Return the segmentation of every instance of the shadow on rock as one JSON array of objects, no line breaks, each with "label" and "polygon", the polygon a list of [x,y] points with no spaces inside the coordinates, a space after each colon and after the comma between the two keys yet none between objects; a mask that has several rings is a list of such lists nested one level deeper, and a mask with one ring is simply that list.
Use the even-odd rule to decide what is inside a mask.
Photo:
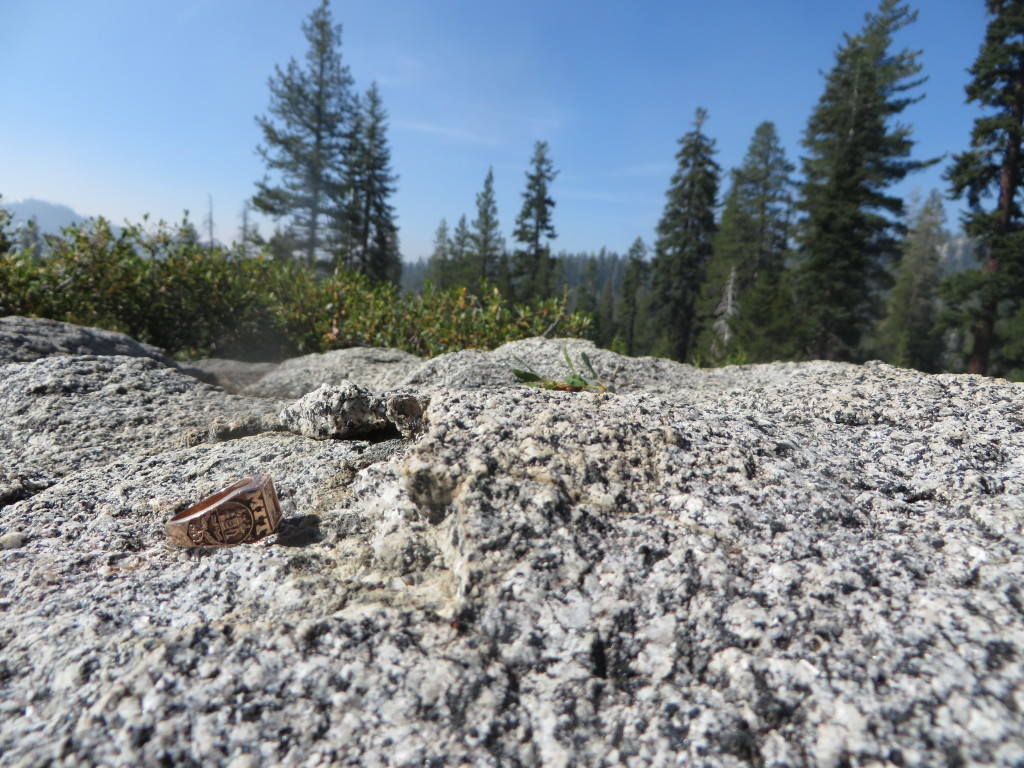
[{"label": "shadow on rock", "polygon": [[301,547],[320,542],[324,538],[320,528],[320,516],[312,514],[306,514],[283,519],[280,523],[276,544],[287,547]]}]

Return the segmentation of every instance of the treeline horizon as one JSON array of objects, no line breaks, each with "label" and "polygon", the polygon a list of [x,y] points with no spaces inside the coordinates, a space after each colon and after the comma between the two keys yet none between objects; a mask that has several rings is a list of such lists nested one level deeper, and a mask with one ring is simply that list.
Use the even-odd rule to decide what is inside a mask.
[{"label": "treeline horizon", "polygon": [[[788,158],[771,121],[758,124],[739,167],[723,170],[705,108],[696,108],[691,129],[682,135],[653,242],[636,239],[626,254],[555,254],[556,204],[552,188],[558,174],[546,140],[536,141],[519,210],[508,242],[499,223],[491,168],[476,199],[476,216],[439,221],[431,257],[403,270],[391,197],[399,180],[390,165],[386,112],[375,84],[360,96],[341,57],[341,27],[332,20],[327,0],[302,24],[309,46],[303,65],[293,59],[271,77],[269,113],[256,118],[264,137],[257,150],[267,166],[250,204],[279,223],[266,241],[244,218],[238,253],[303,266],[313,282],[354,275],[393,292],[400,283],[429,295],[458,295],[526,312],[539,305],[575,313],[574,325],[599,344],[631,355],[654,355],[701,365],[819,359],[855,362],[876,359],[929,372],[951,371],[1024,378],[1024,151],[1024,7],[1019,0],[985,0],[990,21],[965,88],[967,101],[980,109],[972,131],[944,170],[947,187],[907,201],[891,190],[941,160],[916,156],[913,127],[900,121],[905,109],[924,98],[921,52],[896,48],[893,38],[918,16],[903,0],[881,0],[857,32],[844,35],[805,128],[798,160]],[[942,262],[951,240],[943,208],[945,198],[964,201],[963,231],[976,262],[968,268],[950,269]]]},{"label": "treeline horizon", "polygon": [[[857,362],[876,359],[929,372],[966,372],[1024,378],[1024,242],[1021,207],[1024,122],[1024,8],[1018,0],[987,0],[989,23],[965,95],[984,112],[942,176],[949,186],[907,202],[889,190],[942,159],[916,157],[912,126],[899,122],[904,109],[924,98],[920,51],[894,48],[894,35],[917,19],[917,12],[900,0],[882,0],[857,33],[845,35],[805,129],[799,167],[789,159],[770,120],[757,126],[741,165],[723,173],[705,109],[696,109],[692,129],[680,138],[677,162],[653,243],[637,239],[626,254],[585,256],[583,274],[566,254],[552,254],[555,233],[551,184],[557,175],[545,141],[536,144],[510,249],[498,228],[491,170],[477,199],[476,219],[439,222],[432,256],[407,271],[405,286],[467,287],[484,278],[511,300],[557,295],[569,288],[570,305],[595,315],[591,333],[597,343],[629,354],[650,354],[702,365],[817,359]],[[963,234],[980,265],[950,270],[942,262],[951,241],[944,212],[945,199],[964,200]]]}]

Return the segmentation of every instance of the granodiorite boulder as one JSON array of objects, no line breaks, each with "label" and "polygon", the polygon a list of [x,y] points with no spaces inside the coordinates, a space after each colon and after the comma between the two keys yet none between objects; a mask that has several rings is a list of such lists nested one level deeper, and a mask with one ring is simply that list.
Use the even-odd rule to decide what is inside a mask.
[{"label": "granodiorite boulder", "polygon": [[167,365],[173,365],[172,361],[157,348],[140,342],[124,334],[101,329],[84,327],[49,319],[18,316],[0,316],[0,364],[15,362],[26,362],[57,355],[116,355],[152,358]]},{"label": "granodiorite boulder", "polygon": [[[30,488],[0,511],[0,762],[5,766],[68,765],[663,766],[1024,765],[1024,389],[1008,382],[965,376],[930,376],[883,365],[781,364],[703,371],[663,361],[631,360],[568,341],[574,355],[587,350],[599,372],[622,385],[618,394],[548,392],[494,380],[513,357],[546,375],[565,375],[561,341],[532,340],[423,362],[394,393],[378,391],[385,422],[378,407],[363,409],[366,429],[336,440],[305,426],[307,418],[354,412],[341,395],[369,398],[358,386],[335,382],[293,404],[245,398],[255,413],[237,429],[180,430],[207,440],[184,448],[130,440],[98,462],[54,463],[50,487]],[[271,472],[285,512],[280,534],[253,545],[207,551],[172,548],[162,533],[166,518],[242,475]],[[53,416],[80,427],[59,433],[69,452],[116,437],[68,394],[46,402]],[[108,376],[141,399],[162,370],[111,357]],[[182,377],[199,402],[215,391]],[[227,405],[198,412],[211,419],[229,416]],[[7,366],[3,378],[30,376],[26,368]],[[15,402],[34,396],[26,383]],[[0,428],[13,435],[5,410]]]},{"label": "granodiorite boulder", "polygon": [[148,357],[107,356],[59,356],[0,366],[0,403],[4,403],[0,421],[0,504],[21,498],[74,471],[104,465],[119,456],[161,451],[182,444],[184,430],[238,421],[275,413],[285,403],[271,400],[263,401],[229,395]]},{"label": "granodiorite boulder", "polygon": [[378,390],[392,388],[409,371],[419,367],[423,360],[402,350],[357,347],[347,349],[307,355],[285,361],[256,381],[240,389],[241,393],[252,396],[298,398],[324,384],[339,384],[343,381],[352,381],[360,385]]}]

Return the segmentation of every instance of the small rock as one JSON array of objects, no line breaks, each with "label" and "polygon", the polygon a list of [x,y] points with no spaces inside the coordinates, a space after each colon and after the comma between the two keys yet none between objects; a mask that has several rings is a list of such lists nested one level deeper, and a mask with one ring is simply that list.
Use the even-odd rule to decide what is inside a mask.
[{"label": "small rock", "polygon": [[28,542],[29,538],[26,534],[15,532],[0,535],[0,550],[9,550],[18,549]]},{"label": "small rock", "polygon": [[366,347],[356,347],[322,353],[316,353],[286,360],[255,382],[244,387],[240,393],[248,396],[297,399],[324,384],[341,384],[349,380],[379,392],[395,387],[400,380],[423,363],[422,359],[401,350]]},{"label": "small rock", "polygon": [[335,385],[323,385],[300,399],[280,412],[279,419],[284,428],[297,434],[320,439],[331,439],[348,438],[378,432],[389,427],[384,400],[367,389],[351,381],[344,381]]}]

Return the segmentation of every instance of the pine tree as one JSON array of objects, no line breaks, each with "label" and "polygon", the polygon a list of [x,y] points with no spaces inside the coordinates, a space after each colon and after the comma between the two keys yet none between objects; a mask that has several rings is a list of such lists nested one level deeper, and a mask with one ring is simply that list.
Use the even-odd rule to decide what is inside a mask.
[{"label": "pine tree", "polygon": [[[979,55],[970,69],[972,80],[966,87],[967,99],[988,111],[976,120],[971,135],[972,150],[956,155],[946,175],[955,198],[966,198],[970,209],[964,221],[967,235],[981,239],[980,256],[983,266],[944,284],[944,294],[957,308],[964,323],[973,326],[973,346],[967,364],[968,373],[987,374],[993,352],[1011,337],[999,333],[999,321],[1019,309],[1024,277],[1024,225],[1019,197],[1022,185],[1022,139],[1024,131],[1024,4],[1021,0],[987,0],[990,19]],[[996,193],[995,209],[987,212],[982,206],[982,199]]]},{"label": "pine tree", "polygon": [[795,299],[797,291],[794,285],[794,275],[792,270],[785,270],[774,280],[760,276],[743,294],[742,311],[730,321],[732,336],[727,353],[736,359],[751,363],[798,359],[803,356],[804,345],[796,330],[803,321]]},{"label": "pine tree", "polygon": [[621,340],[623,353],[631,356],[638,353],[637,339],[638,335],[638,322],[643,294],[647,279],[649,265],[646,260],[647,247],[639,236],[631,246],[627,254],[627,261],[618,297],[616,335]]},{"label": "pine tree", "polygon": [[[333,248],[337,234],[329,220],[342,200],[344,184],[346,140],[352,113],[352,77],[340,57],[341,26],[332,24],[328,0],[324,0],[302,27],[309,45],[304,69],[292,58],[285,70],[275,66],[275,75],[269,79],[270,97],[269,115],[255,118],[263,134],[263,143],[256,148],[269,173],[258,184],[253,202],[257,209],[278,219],[288,219],[286,230],[293,233],[310,268]],[[280,175],[279,184],[271,183],[270,173]]]},{"label": "pine tree", "polygon": [[589,314],[595,313],[597,308],[599,277],[599,268],[597,259],[591,254],[582,255],[584,263],[582,278],[575,288],[573,310]]},{"label": "pine tree", "polygon": [[[777,288],[789,245],[792,208],[793,166],[786,158],[773,123],[765,121],[757,127],[742,165],[731,172],[731,181],[702,289],[697,312],[702,328],[697,350],[701,359],[715,363],[727,356],[744,357],[750,355],[747,347],[759,346],[758,341],[736,331],[746,315],[759,315],[764,308],[756,305],[754,299],[763,304]],[[748,326],[745,331],[768,330],[764,325]]]},{"label": "pine tree", "polygon": [[472,234],[469,228],[465,214],[462,214],[451,236],[449,243],[449,255],[452,274],[450,280],[451,286],[465,287],[469,289],[474,289],[479,285],[479,280],[474,271]]},{"label": "pine tree", "polygon": [[394,192],[397,179],[390,167],[390,151],[386,138],[387,118],[377,86],[374,82],[358,105],[357,118],[353,120],[347,150],[344,202],[338,213],[344,235],[342,242],[345,267],[379,281],[388,281],[398,284],[402,270],[394,208],[388,201]]},{"label": "pine tree", "polygon": [[847,36],[837,52],[835,65],[826,77],[825,90],[809,120],[802,144],[809,154],[803,160],[804,181],[798,206],[805,214],[799,233],[798,273],[794,278],[802,318],[805,354],[824,359],[854,359],[859,355],[862,335],[875,323],[884,289],[890,285],[886,263],[898,254],[903,201],[886,193],[888,187],[929,163],[910,160],[913,145],[910,126],[891,122],[908,106],[924,97],[907,95],[925,81],[916,77],[921,69],[916,51],[891,52],[893,35],[917,17],[901,0],[882,0],[876,13],[866,13],[864,28],[854,37]]},{"label": "pine tree", "polygon": [[555,204],[549,193],[549,186],[557,175],[548,153],[549,147],[546,141],[537,141],[531,163],[531,170],[527,172],[527,186],[523,194],[523,207],[517,219],[513,237],[522,246],[514,252],[512,266],[512,280],[516,297],[523,301],[547,298],[552,294],[554,261],[551,256],[549,241],[557,237],[552,221],[552,210]]},{"label": "pine tree", "polygon": [[715,208],[721,168],[714,159],[715,142],[702,132],[708,113],[701,107],[696,112],[694,128],[680,139],[681,147],[676,156],[678,167],[672,178],[667,195],[668,200],[657,228],[658,237],[652,267],[653,278],[652,291],[659,322],[664,331],[656,351],[683,361],[688,358],[697,329],[695,323],[695,304],[706,267],[712,252],[712,242],[716,231]]},{"label": "pine tree", "polygon": [[241,215],[241,226],[239,232],[239,247],[242,254],[248,256],[265,244],[263,239],[260,234],[258,227],[250,218],[250,213],[252,209],[252,201],[246,200],[243,204]]},{"label": "pine tree", "polygon": [[497,207],[495,199],[493,170],[491,167],[485,179],[483,190],[476,196],[477,210],[477,217],[472,223],[470,266],[470,272],[474,279],[473,288],[484,280],[496,280],[500,278],[501,260],[505,249],[504,240],[500,233]]},{"label": "pine tree", "polygon": [[297,254],[302,254],[302,245],[299,239],[289,227],[277,225],[266,245],[267,249],[275,261],[290,261],[295,259]]},{"label": "pine tree", "polygon": [[606,347],[611,344],[615,336],[615,282],[613,276],[609,276],[604,281],[594,316],[594,325],[593,338],[598,347]]},{"label": "pine tree", "polygon": [[447,222],[443,217],[435,233],[434,246],[432,253],[428,260],[424,277],[425,282],[430,283],[435,289],[444,290],[451,287],[453,275],[452,269],[451,244]]},{"label": "pine tree", "polygon": [[894,365],[935,373],[942,369],[943,337],[936,324],[939,265],[942,247],[948,242],[948,234],[943,230],[945,218],[942,195],[934,189],[926,201],[911,212],[911,225],[903,244],[902,253],[893,289],[887,301],[885,317],[879,328],[875,351],[880,358]]},{"label": "pine tree", "polygon": [[8,210],[2,207],[2,195],[0,195],[0,256],[3,256],[13,249],[13,241],[9,236],[8,229],[12,220],[12,216]]}]

